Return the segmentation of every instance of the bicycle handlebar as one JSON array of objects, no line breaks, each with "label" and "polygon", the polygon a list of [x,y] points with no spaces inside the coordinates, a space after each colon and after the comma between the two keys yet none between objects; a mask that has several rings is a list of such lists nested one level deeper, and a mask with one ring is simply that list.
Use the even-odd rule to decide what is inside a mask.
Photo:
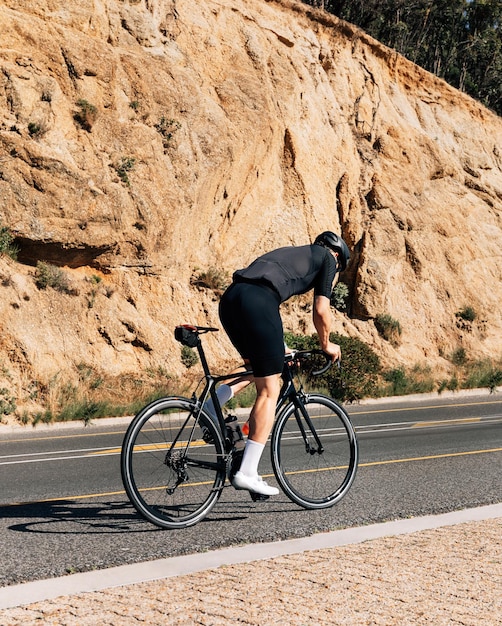
[{"label": "bicycle handlebar", "polygon": [[326,360],[326,364],[318,370],[311,372],[312,376],[319,376],[325,373],[329,370],[333,363],[330,355],[320,349],[312,349],[310,350],[300,350],[292,353],[286,356],[286,360],[307,360],[311,359],[313,355],[318,355],[322,356]]}]

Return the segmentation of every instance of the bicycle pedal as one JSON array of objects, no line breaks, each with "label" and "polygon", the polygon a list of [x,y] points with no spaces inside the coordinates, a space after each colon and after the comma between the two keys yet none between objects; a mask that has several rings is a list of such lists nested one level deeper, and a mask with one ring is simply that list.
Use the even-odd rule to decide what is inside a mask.
[{"label": "bicycle pedal", "polygon": [[259,502],[268,500],[270,497],[269,495],[261,494],[254,492],[249,492],[250,495],[253,502]]}]

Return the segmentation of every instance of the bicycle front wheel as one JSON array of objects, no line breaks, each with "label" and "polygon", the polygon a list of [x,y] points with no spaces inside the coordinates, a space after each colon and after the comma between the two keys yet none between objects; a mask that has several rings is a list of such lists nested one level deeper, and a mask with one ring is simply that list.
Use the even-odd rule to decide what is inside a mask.
[{"label": "bicycle front wheel", "polygon": [[208,514],[220,496],[226,477],[226,469],[224,447],[219,430],[211,418],[204,411],[197,417],[199,410],[193,402],[185,398],[167,397],[153,402],[140,411],[130,424],[123,441],[121,457],[121,470],[123,482],[127,495],[138,512],[146,519],[159,527],[173,529],[184,528],[195,524]]},{"label": "bicycle front wheel", "polygon": [[358,460],[358,445],[355,432],[349,417],[342,407],[332,399],[322,395],[311,394],[299,399],[311,420],[306,419],[300,408],[293,403],[288,404],[276,421],[271,439],[272,462],[275,475],[284,492],[293,502],[307,509],[321,509],[331,507],[348,492],[356,475]]}]

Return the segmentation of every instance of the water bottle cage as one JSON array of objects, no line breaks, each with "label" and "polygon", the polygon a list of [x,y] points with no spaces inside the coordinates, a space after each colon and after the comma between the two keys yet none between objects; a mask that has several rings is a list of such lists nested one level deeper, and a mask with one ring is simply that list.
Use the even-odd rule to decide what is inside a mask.
[{"label": "water bottle cage", "polygon": [[[226,427],[226,435],[229,441],[233,447],[242,447],[244,444],[244,438],[236,416],[230,415],[225,419]],[[241,446],[238,446],[239,442],[243,442]]]}]

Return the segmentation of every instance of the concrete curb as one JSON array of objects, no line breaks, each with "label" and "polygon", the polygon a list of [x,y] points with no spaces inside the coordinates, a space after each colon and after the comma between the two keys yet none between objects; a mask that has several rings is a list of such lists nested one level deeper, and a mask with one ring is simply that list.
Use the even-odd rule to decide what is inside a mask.
[{"label": "concrete curb", "polygon": [[0,609],[6,609],[64,596],[103,590],[109,588],[179,576],[216,568],[225,565],[231,565],[268,559],[280,556],[359,543],[379,538],[406,534],[469,522],[486,520],[502,517],[502,503],[447,513],[400,520],[318,534],[310,537],[267,543],[260,543],[222,549],[201,554],[200,553],[116,567],[5,587],[0,590]]},{"label": "concrete curb", "polygon": [[[450,399],[493,396],[498,400],[497,396],[502,389],[491,392],[486,388],[464,390],[426,393],[422,394],[413,394],[402,396],[391,396],[380,398],[366,398],[353,403],[348,403],[344,405],[350,413],[350,409],[354,407],[384,404],[391,404],[406,401],[417,402],[438,399]],[[62,422],[52,422],[48,424],[41,423],[34,426],[30,424],[26,425],[20,424],[0,424],[0,434],[6,433],[8,434],[31,431],[39,433],[40,432],[82,428],[92,430],[92,427],[101,425],[112,426],[119,426],[128,425],[135,416],[129,416],[98,418],[93,420],[87,425],[81,420]],[[246,408],[237,408],[229,410],[230,413],[240,415],[248,415],[251,407]]]}]

